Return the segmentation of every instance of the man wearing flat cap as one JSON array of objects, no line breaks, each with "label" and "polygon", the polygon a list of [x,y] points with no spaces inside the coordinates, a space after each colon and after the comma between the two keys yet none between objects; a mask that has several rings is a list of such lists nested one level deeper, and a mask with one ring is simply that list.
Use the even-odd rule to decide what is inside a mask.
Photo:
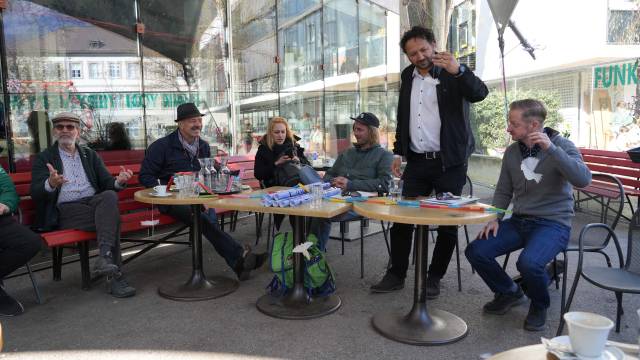
[{"label": "man wearing flat cap", "polygon": [[[174,173],[190,171],[197,173],[200,169],[199,158],[211,158],[210,145],[200,137],[203,116],[194,103],[186,103],[178,106],[176,121],[179,129],[156,141],[149,146],[142,164],[139,177],[140,183],[146,187],[152,187],[160,184],[167,184]],[[243,246],[237,243],[231,236],[220,229],[214,209],[203,209],[201,216],[203,235],[209,240],[216,250],[225,260],[238,276],[240,280],[247,280],[251,271],[261,266],[266,258],[265,254],[254,254],[249,246]],[[159,206],[160,211],[177,219],[186,224],[191,224],[191,206]]]},{"label": "man wearing flat cap", "polygon": [[96,232],[99,254],[93,268],[94,275],[107,275],[108,292],[115,297],[129,297],[135,295],[135,288],[130,286],[120,271],[120,250],[119,233],[120,217],[118,207],[118,198],[116,192],[125,187],[127,182],[132,176],[132,171],[122,167],[118,176],[113,178],[96,152],[85,146],[77,143],[80,133],[81,120],[75,113],[63,112],[52,118],[54,144],[37,155],[32,167],[31,195],[36,204],[36,215],[35,228],[40,231],[50,231],[56,229],[76,229]]},{"label": "man wearing flat cap", "polygon": [[[355,117],[350,117],[354,121],[352,129],[356,142],[351,147],[340,154],[332,167],[324,174],[324,181],[330,181],[333,186],[340,188],[345,192],[365,191],[370,192],[387,192],[389,183],[392,178],[391,172],[392,154],[379,145],[379,120],[375,115],[369,112],[364,112]],[[324,250],[329,237],[332,222],[346,221],[357,217],[356,212],[351,211],[329,219],[313,218],[311,222],[311,233],[315,234],[318,239],[318,247]]]}]

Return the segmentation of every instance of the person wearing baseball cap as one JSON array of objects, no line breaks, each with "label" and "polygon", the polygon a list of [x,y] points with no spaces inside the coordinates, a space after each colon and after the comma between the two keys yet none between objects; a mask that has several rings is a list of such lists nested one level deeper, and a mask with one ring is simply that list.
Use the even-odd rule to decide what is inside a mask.
[{"label": "person wearing baseball cap", "polygon": [[[351,117],[354,121],[352,129],[356,141],[351,147],[340,154],[331,169],[327,170],[324,176],[324,181],[330,181],[332,185],[342,189],[344,193],[351,193],[359,191],[376,192],[387,192],[389,183],[392,178],[391,172],[392,154],[387,150],[380,146],[379,139],[379,131],[380,121],[373,113],[364,112],[355,117]],[[318,239],[318,247],[323,251],[329,238],[332,222],[348,221],[354,219],[358,216],[355,212],[350,211],[330,219],[313,218],[311,222],[311,233],[315,234]]]},{"label": "person wearing baseball cap", "polygon": [[[149,146],[141,166],[139,180],[142,185],[149,188],[160,184],[167,184],[173,174],[188,171],[197,173],[200,169],[199,158],[208,158],[212,157],[209,144],[204,140],[200,136],[203,125],[202,118],[206,114],[201,113],[194,103],[185,103],[178,106],[175,120],[178,124],[178,129],[166,136],[157,140]],[[228,234],[220,229],[214,208],[201,211],[202,227],[202,233],[235,272],[240,280],[245,280],[249,278],[249,273],[263,264],[266,259],[266,253],[255,254],[249,246],[242,246]],[[191,207],[187,205],[179,206],[158,206],[160,212],[172,216],[187,225],[191,225]]]},{"label": "person wearing baseball cap", "polygon": [[108,285],[107,290],[112,296],[120,298],[134,296],[137,290],[128,284],[120,269],[121,260],[119,235],[120,216],[117,204],[118,198],[116,192],[124,188],[133,175],[132,171],[122,166],[119,175],[114,178],[107,169],[97,153],[88,147],[77,143],[80,134],[81,118],[72,112],[62,112],[52,117],[54,144],[37,155],[32,166],[31,196],[36,206],[36,214],[35,227],[42,231],[50,231],[56,229],[76,229],[96,232],[99,255],[93,266],[93,274],[107,276]]}]

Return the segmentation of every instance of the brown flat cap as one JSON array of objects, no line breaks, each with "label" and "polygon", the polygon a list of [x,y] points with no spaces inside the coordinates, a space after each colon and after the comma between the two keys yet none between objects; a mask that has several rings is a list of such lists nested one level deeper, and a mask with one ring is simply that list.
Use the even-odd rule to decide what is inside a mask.
[{"label": "brown flat cap", "polygon": [[75,122],[79,124],[81,123],[81,120],[79,116],[71,112],[61,112],[52,118],[51,122],[54,124],[58,122],[63,120],[68,121]]}]

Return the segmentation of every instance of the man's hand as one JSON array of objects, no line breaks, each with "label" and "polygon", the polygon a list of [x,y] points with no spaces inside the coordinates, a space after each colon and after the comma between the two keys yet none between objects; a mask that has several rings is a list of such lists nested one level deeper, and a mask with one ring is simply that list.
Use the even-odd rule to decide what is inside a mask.
[{"label": "man's hand", "polygon": [[551,145],[551,142],[547,134],[543,132],[535,132],[531,133],[527,136],[529,143],[533,145],[538,144],[542,150],[547,151]]},{"label": "man's hand", "polygon": [[46,165],[49,171],[50,177],[49,175],[48,181],[51,188],[56,188],[69,181],[63,177],[65,176],[63,176],[58,174],[58,171],[55,169],[53,167],[50,163],[47,163]]},{"label": "man's hand", "polygon": [[287,155],[282,155],[275,163],[275,165],[278,166],[285,163],[285,162],[293,160],[294,159]]},{"label": "man's hand", "polygon": [[493,233],[494,238],[497,234],[499,226],[499,222],[496,220],[492,220],[486,224],[483,230],[478,234],[477,239],[488,239],[489,234]]},{"label": "man's hand", "polygon": [[133,173],[130,169],[126,169],[122,166],[120,166],[120,172],[118,176],[116,177],[116,181],[122,186],[126,185],[127,182],[132,178],[133,174]]},{"label": "man's hand", "polygon": [[433,56],[432,60],[433,64],[444,69],[449,73],[453,75],[457,75],[459,71],[460,66],[456,59],[451,53],[445,52],[439,52]]},{"label": "man's hand", "polygon": [[337,187],[344,190],[346,189],[349,181],[347,178],[340,176],[333,179],[332,180],[332,186]]},{"label": "man's hand", "polygon": [[400,168],[401,170],[402,157],[398,156],[394,156],[393,161],[391,165],[391,170],[395,177],[401,177],[402,173],[401,175]]},{"label": "man's hand", "polygon": [[0,215],[11,212],[8,206],[2,203],[0,203]]}]

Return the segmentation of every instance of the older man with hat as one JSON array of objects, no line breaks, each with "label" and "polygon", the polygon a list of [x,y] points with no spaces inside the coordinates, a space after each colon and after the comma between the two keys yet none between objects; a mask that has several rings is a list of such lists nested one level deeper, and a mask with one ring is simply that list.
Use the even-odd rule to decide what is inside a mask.
[{"label": "older man with hat", "polygon": [[[167,183],[174,173],[189,171],[196,172],[200,170],[199,158],[211,158],[210,145],[200,137],[203,116],[194,103],[186,103],[178,106],[176,121],[179,128],[163,138],[159,139],[149,146],[141,167],[139,179],[144,186],[149,187]],[[266,257],[265,253],[259,254],[253,253],[250,247],[240,245],[229,235],[219,228],[216,215],[214,209],[205,209],[201,214],[203,235],[209,240],[216,250],[236,273],[241,281],[249,278],[249,273],[263,264]],[[191,224],[191,206],[159,206],[160,211],[177,219],[186,224]]]},{"label": "older man with hat", "polygon": [[[327,171],[324,176],[324,181],[330,181],[332,185],[342,189],[344,194],[358,191],[377,192],[386,192],[391,178],[391,164],[394,156],[388,151],[380,146],[379,139],[379,129],[380,121],[375,115],[369,112],[364,112],[355,117],[351,117],[353,121],[352,130],[356,141],[353,146],[343,152],[339,155],[332,168]],[[346,221],[357,217],[356,213],[351,211],[329,219],[314,218],[311,223],[311,232],[317,236],[319,249],[324,249],[329,237],[332,222]]]},{"label": "older man with hat", "polygon": [[120,252],[119,233],[120,217],[117,204],[118,199],[116,192],[125,187],[127,182],[132,176],[132,171],[122,167],[118,176],[113,178],[96,152],[86,146],[78,144],[81,120],[76,114],[69,112],[58,113],[52,120],[55,144],[36,155],[32,168],[31,195],[36,205],[36,215],[35,228],[40,231],[48,231],[56,229],[73,229],[95,231],[98,244],[99,256],[93,267],[94,275],[107,275],[108,292],[115,297],[129,297],[135,295],[135,289],[129,285],[120,271]]}]

